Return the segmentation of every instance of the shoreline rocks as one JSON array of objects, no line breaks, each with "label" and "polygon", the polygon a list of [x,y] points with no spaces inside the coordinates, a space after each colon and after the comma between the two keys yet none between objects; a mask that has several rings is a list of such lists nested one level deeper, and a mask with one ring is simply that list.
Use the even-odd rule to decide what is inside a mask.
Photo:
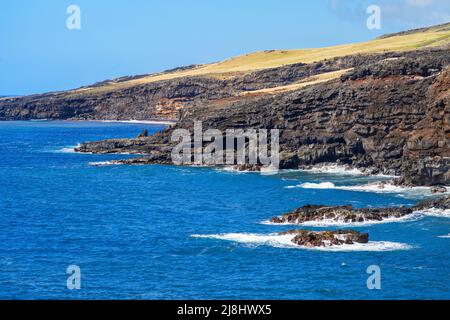
[{"label": "shoreline rocks", "polygon": [[[343,206],[334,206],[306,205],[280,217],[275,217],[270,220],[274,223],[300,223],[308,221],[334,220],[344,222],[382,221],[387,218],[398,218],[413,213],[414,211],[432,208],[441,209],[450,209],[450,195],[436,199],[422,201],[410,208],[401,207],[387,208],[363,209],[353,209],[351,205]],[[344,245],[351,245],[356,243],[360,243],[364,244],[369,242],[369,234],[353,230],[334,230],[316,231],[297,229],[277,233],[280,235],[293,235],[291,242],[299,246],[308,247],[324,247]]]},{"label": "shoreline rocks", "polygon": [[420,210],[424,210],[433,208],[436,209],[449,210],[450,208],[450,195],[449,195],[435,199],[424,200],[417,203],[413,208],[418,211]]},{"label": "shoreline rocks", "polygon": [[433,187],[432,187],[430,191],[434,194],[439,193],[445,193],[447,191],[446,187],[442,186],[435,186]]},{"label": "shoreline rocks", "polygon": [[308,222],[312,222],[329,221],[343,223],[377,222],[392,218],[401,218],[409,215],[416,211],[431,209],[439,209],[446,210],[450,209],[450,194],[441,198],[421,201],[411,208],[404,207],[373,208],[355,209],[350,205],[336,206],[312,205],[307,205],[303,206],[283,215],[274,217],[270,219],[270,223],[281,224],[300,224]]},{"label": "shoreline rocks", "polygon": [[286,223],[299,224],[314,221],[332,221],[346,223],[364,222],[373,221],[381,221],[390,218],[400,218],[413,212],[414,211],[410,208],[401,207],[397,208],[354,209],[351,205],[338,206],[306,205],[295,210],[277,217],[273,217],[270,221],[273,223]]},{"label": "shoreline rocks", "polygon": [[320,231],[300,230],[291,230],[284,232],[280,232],[279,235],[292,235],[294,236],[291,241],[295,244],[300,246],[311,247],[326,247],[330,246],[343,245],[345,244],[350,245],[356,243],[366,243],[369,241],[369,237],[368,233],[361,233],[357,231],[353,230]]}]

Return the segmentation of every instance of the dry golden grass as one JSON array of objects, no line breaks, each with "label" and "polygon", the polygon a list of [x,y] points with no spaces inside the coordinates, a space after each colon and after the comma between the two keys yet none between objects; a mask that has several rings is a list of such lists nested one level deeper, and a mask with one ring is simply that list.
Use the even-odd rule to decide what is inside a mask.
[{"label": "dry golden grass", "polygon": [[389,52],[400,52],[429,47],[450,44],[450,31],[448,26],[443,27],[442,26],[423,31],[419,31],[415,33],[400,35],[377,39],[366,42],[321,48],[290,50],[272,50],[253,53],[232,58],[221,62],[199,66],[193,69],[151,75],[137,79],[127,81],[117,82],[112,81],[102,86],[93,87],[71,90],[70,95],[94,94],[126,88],[147,83],[189,76],[209,76],[213,77],[224,78],[243,73],[297,63],[310,63],[326,59],[355,54],[363,54]]},{"label": "dry golden grass", "polygon": [[240,95],[261,94],[274,94],[289,91],[296,90],[304,87],[321,83],[329,81],[338,78],[345,73],[353,69],[354,68],[348,68],[350,69],[345,69],[332,72],[324,73],[306,78],[298,82],[287,85],[270,88],[266,88],[252,91],[247,91],[240,94]]}]

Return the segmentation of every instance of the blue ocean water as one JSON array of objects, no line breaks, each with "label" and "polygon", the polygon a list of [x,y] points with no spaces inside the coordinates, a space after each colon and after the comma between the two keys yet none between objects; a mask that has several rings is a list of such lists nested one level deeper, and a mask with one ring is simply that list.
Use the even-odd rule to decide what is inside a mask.
[{"label": "blue ocean water", "polygon": [[[360,192],[349,190],[301,188],[300,184],[330,182],[337,186],[365,184],[370,179],[365,177],[297,172],[282,172],[277,174],[237,173],[211,169],[154,165],[142,166],[93,166],[89,163],[128,157],[124,155],[96,155],[70,153],[67,148],[81,142],[116,137],[134,137],[144,128],[152,132],[160,130],[161,125],[55,121],[51,122],[0,122],[0,299],[112,299],[429,299],[450,298],[450,238],[441,237],[450,233],[450,217],[426,216],[409,221],[362,226],[354,228],[370,234],[371,246],[336,252],[292,248],[270,234],[293,228],[288,226],[274,226],[260,222],[305,204],[352,204],[357,207],[399,205],[412,205],[422,194]],[[69,290],[66,285],[67,277],[66,270],[69,265],[78,265],[81,270],[81,290]],[[366,271],[371,264],[381,267],[381,290],[368,290],[366,283],[369,276]]]}]

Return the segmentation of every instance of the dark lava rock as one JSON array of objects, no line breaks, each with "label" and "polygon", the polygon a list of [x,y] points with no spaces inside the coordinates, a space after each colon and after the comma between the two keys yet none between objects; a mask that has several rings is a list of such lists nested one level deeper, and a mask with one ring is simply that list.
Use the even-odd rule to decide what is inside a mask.
[{"label": "dark lava rock", "polygon": [[435,186],[431,188],[431,192],[434,193],[445,193],[447,191],[446,187],[442,186]]},{"label": "dark lava rock", "polygon": [[369,239],[369,235],[366,233],[361,233],[357,231],[351,230],[322,231],[299,230],[292,230],[288,231],[279,233],[279,235],[283,235],[290,234],[294,235],[291,241],[296,244],[300,246],[311,247],[321,247],[341,245],[346,244],[363,243],[367,243]]},{"label": "dark lava rock", "polygon": [[413,207],[414,210],[421,210],[433,208],[438,209],[450,209],[450,195],[446,195],[448,196],[441,197],[437,199],[425,200],[420,202]]},{"label": "dark lava rock", "polygon": [[399,218],[412,213],[412,209],[403,207],[383,208],[354,209],[351,205],[340,206],[307,205],[278,217],[273,217],[270,222],[277,223],[286,223],[299,224],[311,221],[332,221],[345,223],[349,223],[369,221],[381,221],[388,218]]},{"label": "dark lava rock", "polygon": [[144,129],[138,136],[137,138],[143,138],[148,137],[148,130]]},{"label": "dark lava rock", "polygon": [[148,145],[147,141],[140,139],[112,139],[106,140],[83,143],[79,146],[74,149],[76,152],[93,153],[97,154],[118,153],[141,153],[144,149],[148,149]]},{"label": "dark lava rock", "polygon": [[[123,117],[139,119],[143,117],[161,117],[165,115],[178,118],[176,125],[152,137],[100,143],[85,144],[76,150],[99,153],[126,152],[152,154],[151,158],[141,159],[139,163],[161,163],[170,158],[170,145],[171,133],[176,129],[186,129],[193,133],[193,120],[202,121],[203,129],[253,129],[280,129],[280,169],[293,169],[330,163],[337,163],[374,172],[400,176],[395,183],[408,186],[417,185],[437,186],[450,184],[450,65],[450,51],[447,47],[406,52],[342,57],[312,64],[299,64],[257,71],[231,79],[186,78],[156,83],[112,93],[108,97],[72,98],[62,101],[60,96],[45,96],[0,100],[0,119],[26,119],[36,117],[93,117],[100,118]],[[252,90],[289,84],[311,75],[343,68],[355,68],[339,79],[294,90],[273,94],[240,94]],[[123,114],[118,115],[114,108],[119,108]],[[151,107],[141,109],[150,102]]]}]

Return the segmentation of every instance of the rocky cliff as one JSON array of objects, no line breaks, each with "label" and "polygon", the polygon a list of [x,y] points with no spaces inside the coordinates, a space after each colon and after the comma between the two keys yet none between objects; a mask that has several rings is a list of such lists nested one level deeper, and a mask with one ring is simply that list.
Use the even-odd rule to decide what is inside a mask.
[{"label": "rocky cliff", "polygon": [[[277,88],[307,79],[311,77],[357,66],[364,62],[379,60],[378,55],[356,55],[335,58],[311,64],[298,63],[285,66],[243,73],[230,73],[222,76],[212,75],[181,77],[177,78],[139,84],[143,76],[122,78],[98,83],[92,86],[69,91],[51,93],[21,97],[0,98],[0,120],[58,119],[63,120],[131,120],[168,119],[177,120],[180,116],[182,111],[186,111],[196,106],[208,106],[212,103],[217,104],[233,98],[238,99],[245,93],[255,93],[259,90]],[[395,53],[386,53],[385,57],[397,56]]]},{"label": "rocky cliff", "polygon": [[[358,47],[361,53],[330,57],[317,61],[282,65],[274,62],[275,68],[249,69],[242,68],[218,69],[217,65],[210,67],[194,66],[153,76],[128,77],[107,81],[76,90],[24,97],[0,99],[0,120],[23,119],[146,119],[175,119],[178,124],[150,137],[141,136],[135,139],[119,139],[82,144],[76,151],[102,153],[128,152],[146,155],[142,157],[121,161],[125,163],[171,163],[170,152],[173,146],[170,140],[173,130],[179,128],[192,130],[194,121],[202,121],[204,130],[211,128],[224,131],[231,128],[280,129],[281,168],[296,168],[332,162],[362,168],[368,172],[391,174],[402,176],[397,182],[408,185],[448,185],[450,181],[450,46],[442,41],[450,38],[449,25],[439,26],[438,45],[428,48],[372,52],[362,46]],[[278,60],[289,61],[290,53],[282,51],[275,53]],[[305,58],[309,52],[300,52],[299,56],[305,61],[315,56]],[[208,68],[222,71],[213,73],[202,72]],[[270,56],[272,51],[259,54]],[[257,170],[257,165],[246,169]],[[392,43],[392,35],[386,39]],[[225,65],[234,65],[232,60]],[[243,56],[242,61],[251,59]],[[413,47],[421,47],[421,42]]]},{"label": "rocky cliff", "polygon": [[[124,151],[150,154],[146,157],[125,161],[129,163],[170,163],[170,135],[173,130],[179,128],[192,129],[194,120],[202,120],[204,128],[215,128],[223,131],[228,128],[280,128],[281,168],[296,168],[328,162],[346,164],[373,172],[400,175],[400,183],[416,185],[430,185],[449,184],[450,178],[450,124],[450,50],[445,49],[421,50],[401,54],[385,54],[353,57],[348,57],[340,61],[358,61],[353,68],[336,79],[280,92],[255,92],[223,99],[210,100],[208,105],[199,104],[183,110],[177,125],[145,140],[118,140],[82,145],[77,151],[96,152],[110,152]],[[345,63],[345,69],[350,65]]]}]

